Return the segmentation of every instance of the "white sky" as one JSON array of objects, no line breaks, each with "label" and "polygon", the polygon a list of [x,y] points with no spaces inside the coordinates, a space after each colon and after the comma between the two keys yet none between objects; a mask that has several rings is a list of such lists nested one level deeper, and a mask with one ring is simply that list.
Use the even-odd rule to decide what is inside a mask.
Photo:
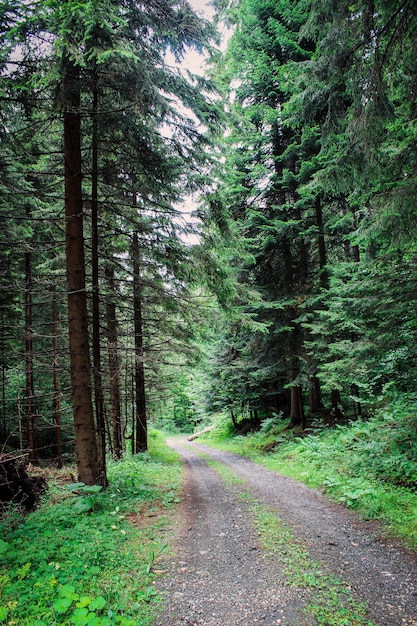
[{"label": "white sky", "polygon": [[[187,69],[194,73],[202,75],[205,69],[205,58],[196,51],[188,51],[181,64]],[[180,208],[182,215],[182,219],[187,223],[198,223],[198,220],[195,219],[189,214],[197,207],[198,197],[188,196],[183,202]],[[209,4],[208,0],[188,0],[190,4],[196,12],[206,19],[210,20],[214,13],[213,8]],[[188,243],[193,244],[198,243],[200,237],[196,236],[189,236],[185,238]],[[223,45],[225,45],[229,35],[231,34],[224,30]]]},{"label": "white sky", "polygon": [[194,9],[194,10],[198,12],[202,11],[204,15],[204,17],[209,18],[212,14],[213,16],[213,8],[208,6],[208,2],[205,1],[207,0],[189,0],[189,2]]}]

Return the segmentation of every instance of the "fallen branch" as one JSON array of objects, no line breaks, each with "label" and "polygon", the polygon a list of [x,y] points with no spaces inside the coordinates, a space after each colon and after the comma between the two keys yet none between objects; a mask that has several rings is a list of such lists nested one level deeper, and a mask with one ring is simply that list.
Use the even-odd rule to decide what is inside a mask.
[{"label": "fallen branch", "polygon": [[188,441],[191,441],[197,438],[201,435],[212,430],[214,426],[210,426],[198,432],[193,434],[188,437]]}]

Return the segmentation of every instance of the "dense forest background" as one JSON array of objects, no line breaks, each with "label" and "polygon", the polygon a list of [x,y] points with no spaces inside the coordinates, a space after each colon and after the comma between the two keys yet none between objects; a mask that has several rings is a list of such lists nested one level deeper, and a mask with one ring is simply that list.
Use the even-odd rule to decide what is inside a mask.
[{"label": "dense forest background", "polygon": [[[401,394],[408,398],[416,393],[416,133],[417,73],[415,65],[417,15],[413,1],[216,0],[213,24],[199,17],[186,2],[109,0],[22,2],[11,0],[1,3],[0,221],[1,307],[0,351],[1,373],[0,433],[3,451],[27,450],[32,463],[47,460],[60,464],[77,453],[80,481],[106,484],[106,453],[120,458],[126,448],[138,453],[147,449],[147,421],[169,428],[199,429],[220,411],[236,427],[256,428],[262,419],[284,415],[291,427],[305,425],[308,419],[328,420],[359,416]],[[209,68],[204,77],[186,70],[180,63],[189,49],[203,54]],[[219,51],[215,26],[222,21],[232,32],[225,52]],[[186,222],[180,207],[199,195],[193,222]]]}]

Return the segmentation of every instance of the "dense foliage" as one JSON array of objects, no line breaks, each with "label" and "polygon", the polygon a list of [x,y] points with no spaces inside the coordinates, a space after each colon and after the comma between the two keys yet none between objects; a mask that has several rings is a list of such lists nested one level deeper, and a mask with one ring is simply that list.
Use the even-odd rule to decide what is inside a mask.
[{"label": "dense foliage", "polygon": [[[232,29],[226,52],[213,51],[214,26],[196,15],[187,2],[35,2],[25,6],[10,0],[1,6],[1,143],[0,226],[1,306],[0,356],[2,367],[1,440],[8,449],[28,449],[32,462],[44,457],[62,463],[77,448],[82,481],[106,484],[106,451],[119,458],[128,446],[135,452],[146,450],[148,417],[167,428],[189,429],[225,409],[234,428],[257,429],[263,419],[283,414],[291,426],[305,425],[310,417],[329,420],[362,415],[383,398],[416,391],[416,238],[415,234],[416,134],[415,7],[407,1],[256,0],[216,1],[217,18]],[[199,243],[185,246],[178,206],[197,189],[201,193]],[[188,49],[211,55],[211,79],[193,74],[179,65]]]},{"label": "dense foliage", "polygon": [[0,543],[0,623],[33,626],[46,626],[62,624],[109,626],[113,625],[130,626],[151,624],[154,608],[149,603],[158,596],[153,584],[155,563],[166,548],[165,541],[170,509],[177,500],[181,481],[181,465],[175,454],[167,449],[159,435],[151,430],[149,453],[127,457],[122,461],[110,464],[108,470],[111,488],[100,492],[100,486],[85,487],[79,484],[68,484],[69,475],[76,467],[71,467],[49,476],[49,492],[39,508],[22,522],[11,507],[1,521],[2,539]]},{"label": "dense foliage", "polygon": [[214,70],[229,110],[229,128],[223,141],[224,168],[213,200],[207,204],[208,238],[213,241],[214,228],[227,242],[228,252],[219,254],[236,283],[233,306],[253,322],[250,326],[226,315],[213,358],[208,393],[210,410],[229,409],[233,421],[242,414],[255,424],[261,418],[284,412],[292,425],[305,423],[305,412],[316,415],[330,411],[336,417],[361,414],[383,394],[416,391],[416,309],[415,188],[416,180],[415,135],[416,71],[413,63],[417,15],[411,3],[374,1],[360,3],[299,0],[241,0],[222,10],[235,29],[226,52]]},{"label": "dense foliage", "polygon": [[57,3],[53,0],[26,4],[7,2],[1,4],[1,170],[0,202],[1,327],[0,351],[2,367],[1,441],[8,449],[27,448],[31,460],[56,459],[60,465],[74,450],[74,432],[82,481],[105,483],[105,449],[119,458],[129,437],[134,451],[146,450],[148,414],[162,411],[173,373],[168,364],[189,361],[196,302],[190,289],[194,266],[178,208],[183,198],[206,183],[202,173],[208,162],[206,131],[219,120],[209,81],[182,69],[179,63],[188,49],[208,53],[216,33],[212,26],[195,14],[188,2],[74,2]]}]

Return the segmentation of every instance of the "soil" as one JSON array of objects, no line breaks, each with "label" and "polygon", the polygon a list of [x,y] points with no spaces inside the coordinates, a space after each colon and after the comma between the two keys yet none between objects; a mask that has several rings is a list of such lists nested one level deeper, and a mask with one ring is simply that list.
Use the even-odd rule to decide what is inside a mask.
[{"label": "soil", "polygon": [[[276,511],[280,519],[291,527],[297,539],[326,572],[335,575],[349,585],[355,598],[364,601],[369,608],[369,620],[377,626],[417,626],[417,555],[386,537],[381,526],[374,522],[365,522],[342,505],[333,503],[323,494],[234,454],[219,451],[196,442],[189,443],[185,438],[173,438],[167,442],[183,457],[186,473],[182,500],[172,521],[172,554],[164,565],[168,574],[159,579],[157,585],[164,598],[162,610],[154,626],[269,626],[276,625],[313,626],[318,623],[302,609],[311,599],[310,592],[287,584],[280,559],[263,554],[251,515],[242,499],[237,497],[237,490],[249,492],[261,503]],[[245,483],[238,485],[226,485],[199,454],[203,454],[225,465]]]}]

